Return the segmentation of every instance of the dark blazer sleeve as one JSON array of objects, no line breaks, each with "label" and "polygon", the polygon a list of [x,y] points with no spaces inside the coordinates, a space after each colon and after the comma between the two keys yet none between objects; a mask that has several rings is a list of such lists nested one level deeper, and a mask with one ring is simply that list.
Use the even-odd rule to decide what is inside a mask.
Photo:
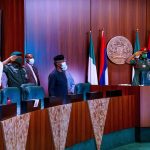
[{"label": "dark blazer sleeve", "polygon": [[24,65],[23,68],[25,69],[27,76],[27,83],[29,79],[29,67],[26,65]]},{"label": "dark blazer sleeve", "polygon": [[56,78],[54,74],[50,74],[48,78],[48,88],[49,96],[55,96],[55,86]]},{"label": "dark blazer sleeve", "polygon": [[37,68],[33,66],[33,69],[37,78],[38,82],[38,85],[40,85],[40,81],[39,77],[38,70]]}]

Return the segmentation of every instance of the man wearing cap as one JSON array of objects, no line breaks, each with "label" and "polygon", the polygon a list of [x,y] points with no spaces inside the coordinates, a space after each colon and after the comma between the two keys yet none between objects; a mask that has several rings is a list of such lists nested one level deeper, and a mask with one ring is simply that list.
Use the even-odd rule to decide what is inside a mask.
[{"label": "man wearing cap", "polygon": [[63,55],[58,55],[54,57],[54,62],[55,68],[50,74],[48,78],[48,88],[49,96],[54,96],[58,97],[65,98],[67,94],[70,94],[74,92],[74,88],[75,84],[73,79],[71,75],[67,70],[68,66],[67,67],[66,61]]},{"label": "man wearing cap", "polygon": [[27,73],[28,78],[28,82],[30,83],[34,83],[36,85],[40,85],[40,82],[37,68],[34,66],[34,58],[32,54],[29,53],[25,55],[25,59],[26,63],[25,63],[24,67]]},{"label": "man wearing cap", "polygon": [[141,84],[141,78],[140,78],[142,70],[143,71],[150,70],[149,58],[148,60],[147,55],[147,48],[142,48],[142,49],[138,51],[132,55],[128,58],[127,57],[126,63],[130,64],[134,66],[135,71],[132,83],[132,85],[137,86]]},{"label": "man wearing cap", "polygon": [[[0,61],[0,88],[4,88],[2,86],[2,80],[3,82],[7,80],[7,78],[4,72],[3,73],[3,69],[4,65],[8,64],[11,60],[15,59],[15,56],[10,56],[10,57],[3,61],[4,62]],[[1,56],[0,59],[1,61]]]},{"label": "man wearing cap", "polygon": [[7,78],[7,83],[1,83],[6,86],[7,85],[9,87],[20,87],[21,85],[22,84],[27,83],[27,75],[25,70],[22,66],[22,53],[18,51],[16,51],[12,53],[11,56],[15,56],[16,57],[12,57],[14,58],[9,61],[11,62],[5,65],[4,66],[3,71],[5,74]]}]

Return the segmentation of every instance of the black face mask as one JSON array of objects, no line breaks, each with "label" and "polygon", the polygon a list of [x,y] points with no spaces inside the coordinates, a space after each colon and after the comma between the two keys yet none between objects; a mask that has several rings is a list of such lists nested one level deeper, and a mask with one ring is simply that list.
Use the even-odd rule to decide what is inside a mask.
[{"label": "black face mask", "polygon": [[16,58],[15,62],[21,65],[23,60],[22,59],[21,57],[17,58]]}]

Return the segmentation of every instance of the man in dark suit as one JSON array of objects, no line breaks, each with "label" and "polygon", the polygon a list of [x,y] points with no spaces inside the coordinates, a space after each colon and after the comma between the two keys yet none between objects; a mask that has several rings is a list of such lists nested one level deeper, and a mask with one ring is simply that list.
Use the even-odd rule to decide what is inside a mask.
[{"label": "man in dark suit", "polygon": [[64,55],[58,55],[54,57],[54,61],[55,69],[49,74],[48,81],[48,88],[49,96],[53,96],[60,97],[64,99],[66,98],[67,94],[73,94],[74,92],[75,83],[73,78],[71,74],[70,73],[67,68],[68,68],[67,64],[66,63],[66,58],[65,60]]},{"label": "man in dark suit", "polygon": [[24,66],[25,69],[27,73],[28,77],[28,83],[34,83],[36,85],[40,85],[40,82],[37,68],[34,66],[34,59],[32,54],[29,53],[25,55],[25,62],[26,62]]}]

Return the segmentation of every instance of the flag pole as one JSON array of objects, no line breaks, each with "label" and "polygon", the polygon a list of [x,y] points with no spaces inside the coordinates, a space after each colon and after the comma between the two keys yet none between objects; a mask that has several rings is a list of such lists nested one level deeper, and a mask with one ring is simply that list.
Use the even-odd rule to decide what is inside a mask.
[{"label": "flag pole", "polygon": [[91,32],[92,28],[91,22],[92,16],[91,17],[92,13],[91,10],[92,4],[91,0],[90,1],[90,30]]}]

